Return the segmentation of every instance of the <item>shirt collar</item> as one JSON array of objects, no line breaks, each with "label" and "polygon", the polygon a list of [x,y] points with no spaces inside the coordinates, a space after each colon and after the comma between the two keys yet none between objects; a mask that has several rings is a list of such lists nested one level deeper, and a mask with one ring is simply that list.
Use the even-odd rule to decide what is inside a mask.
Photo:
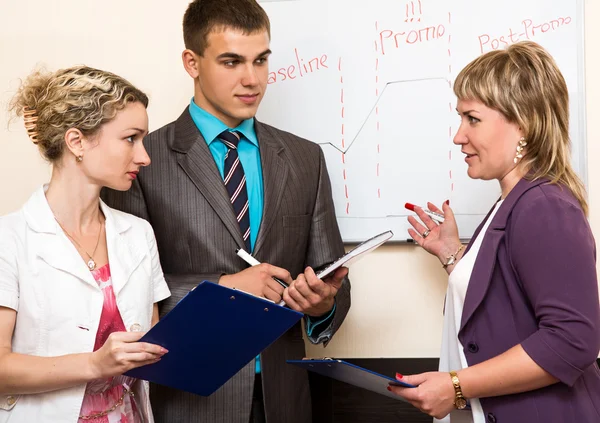
[{"label": "shirt collar", "polygon": [[239,132],[249,141],[257,147],[258,147],[258,142],[254,126],[254,118],[244,120],[235,128],[230,128],[219,119],[213,115],[198,106],[192,97],[192,99],[190,103],[189,110],[192,119],[204,138],[207,144],[210,145],[217,137],[220,133],[226,130],[234,130]]}]

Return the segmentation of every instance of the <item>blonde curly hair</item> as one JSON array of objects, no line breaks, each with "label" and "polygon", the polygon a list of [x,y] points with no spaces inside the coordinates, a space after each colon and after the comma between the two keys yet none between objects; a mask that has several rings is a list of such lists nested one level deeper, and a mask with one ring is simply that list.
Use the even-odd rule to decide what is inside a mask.
[{"label": "blonde curly hair", "polygon": [[36,143],[43,157],[52,163],[59,162],[65,149],[64,135],[70,128],[77,128],[86,136],[93,136],[101,126],[114,118],[129,102],[140,102],[147,108],[149,97],[126,80],[112,73],[85,66],[75,66],[52,73],[39,69],[30,74],[22,83],[9,105],[9,112],[25,118],[27,132],[34,143]]}]

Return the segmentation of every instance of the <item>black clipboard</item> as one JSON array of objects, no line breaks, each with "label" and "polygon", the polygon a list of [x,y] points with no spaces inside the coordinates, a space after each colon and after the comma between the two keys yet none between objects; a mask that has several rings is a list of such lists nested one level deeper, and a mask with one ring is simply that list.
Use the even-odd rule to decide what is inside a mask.
[{"label": "black clipboard", "polygon": [[329,358],[325,359],[286,360],[288,364],[292,364],[322,375],[356,386],[360,387],[397,400],[404,400],[386,389],[388,385],[392,385],[410,388],[414,388],[415,386],[361,367],[342,360]]}]

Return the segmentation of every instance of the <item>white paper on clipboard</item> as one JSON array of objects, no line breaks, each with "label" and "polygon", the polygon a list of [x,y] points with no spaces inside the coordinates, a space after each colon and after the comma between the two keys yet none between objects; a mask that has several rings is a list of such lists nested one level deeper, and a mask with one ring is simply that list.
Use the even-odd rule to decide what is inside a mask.
[{"label": "white paper on clipboard", "polygon": [[334,272],[338,268],[342,266],[348,266],[357,261],[367,253],[378,247],[388,240],[393,236],[393,232],[388,230],[369,239],[361,243],[318,273],[317,274],[318,279],[322,279]]}]

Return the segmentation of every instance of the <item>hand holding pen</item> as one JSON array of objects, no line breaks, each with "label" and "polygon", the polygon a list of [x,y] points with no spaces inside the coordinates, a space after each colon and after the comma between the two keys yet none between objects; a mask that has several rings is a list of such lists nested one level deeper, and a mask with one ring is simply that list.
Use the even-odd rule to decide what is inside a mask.
[{"label": "hand holding pen", "polygon": [[[265,263],[259,263],[252,257],[252,264],[248,262],[247,257],[244,260],[252,266],[235,274],[227,275],[223,275],[219,280],[219,284],[230,288],[234,288],[258,296],[263,297],[276,303],[280,303],[285,289],[284,284],[289,285],[292,281],[291,276],[287,270]],[[248,256],[251,257],[248,253],[244,252]],[[277,282],[274,278],[278,278]]]},{"label": "hand holding pen", "polygon": [[458,230],[453,212],[449,205],[449,200],[443,203],[441,210],[433,204],[429,202],[427,204],[427,210],[406,202],[405,208],[414,211],[421,221],[410,215],[407,219],[412,227],[407,230],[414,241],[430,253],[438,257],[442,263],[446,262],[448,256],[456,252],[457,248],[461,245],[458,233]]},{"label": "hand holding pen", "polygon": [[[292,309],[314,317],[324,315],[332,310],[335,300],[335,296],[340,288],[348,272],[346,267],[338,268],[334,273],[323,280],[319,279],[314,271],[311,267],[307,267],[304,273],[298,275],[297,279],[289,283],[285,282],[276,276],[272,276],[273,280],[283,287],[282,296],[283,300],[278,305],[286,305]],[[236,254],[252,267],[265,266],[261,263],[243,249],[237,249]]]}]

